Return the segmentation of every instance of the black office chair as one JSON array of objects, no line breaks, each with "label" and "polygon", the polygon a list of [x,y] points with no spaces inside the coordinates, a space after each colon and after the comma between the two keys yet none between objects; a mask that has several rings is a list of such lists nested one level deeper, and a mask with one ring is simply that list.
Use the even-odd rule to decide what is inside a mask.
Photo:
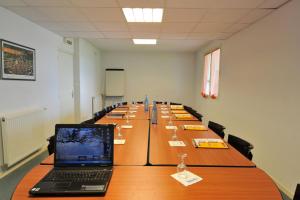
[{"label": "black office chair", "polygon": [[294,196],[293,200],[300,200],[300,184],[297,184],[296,190]]},{"label": "black office chair", "polygon": [[127,105],[129,103],[126,102],[122,102],[122,105]]},{"label": "black office chair", "polygon": [[143,104],[145,102],[142,101],[138,101],[135,103],[139,104]]},{"label": "black office chair", "polygon": [[202,122],[203,115],[201,115],[201,114],[197,112],[193,114],[198,120]]},{"label": "black office chair", "polygon": [[52,155],[50,154],[54,153],[54,146],[55,140],[55,136],[53,135],[54,136],[50,136],[48,139],[47,137],[48,145],[47,147],[49,155]]},{"label": "black office chair", "polygon": [[253,154],[251,152],[252,149],[254,148],[253,145],[246,141],[236,136],[229,134],[228,137],[228,143],[234,147],[236,149],[242,154],[250,160],[252,160],[253,156]]},{"label": "black office chair", "polygon": [[87,124],[87,125],[91,124],[95,124],[96,121],[98,121],[94,118],[91,118],[91,119],[81,122],[81,124]]},{"label": "black office chair", "polygon": [[208,129],[209,128],[212,130],[218,135],[222,138],[224,138],[225,134],[224,132],[225,128],[224,126],[215,122],[211,121],[209,121],[208,125]]},{"label": "black office chair", "polygon": [[96,113],[94,113],[94,118],[95,122],[102,118],[104,115],[105,117],[106,111],[105,109],[102,110]]},{"label": "black office chair", "polygon": [[156,104],[162,104],[164,102],[160,101],[156,101]]}]

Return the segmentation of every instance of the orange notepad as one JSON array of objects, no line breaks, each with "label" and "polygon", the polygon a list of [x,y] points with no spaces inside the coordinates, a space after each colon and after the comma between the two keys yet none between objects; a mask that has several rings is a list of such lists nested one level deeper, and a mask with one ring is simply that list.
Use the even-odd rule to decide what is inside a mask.
[{"label": "orange notepad", "polygon": [[203,131],[207,131],[208,129],[206,126],[202,125],[183,125],[184,130],[190,130]]},{"label": "orange notepad", "polygon": [[178,119],[188,119],[192,118],[192,115],[188,114],[175,114],[175,117]]},{"label": "orange notepad", "polygon": [[194,138],[196,139],[193,139],[193,142],[196,148],[212,148],[221,149],[228,148],[227,144],[221,139],[213,139],[205,138],[207,139],[200,138],[202,139],[198,138]]},{"label": "orange notepad", "polygon": [[171,112],[174,114],[188,114],[188,112],[184,110],[172,110]]}]

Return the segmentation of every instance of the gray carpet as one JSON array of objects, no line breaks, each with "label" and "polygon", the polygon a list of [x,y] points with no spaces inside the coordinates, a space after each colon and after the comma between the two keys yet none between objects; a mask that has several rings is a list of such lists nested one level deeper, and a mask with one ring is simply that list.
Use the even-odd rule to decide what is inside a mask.
[{"label": "gray carpet", "polygon": [[0,180],[0,194],[1,200],[10,200],[13,193],[18,183],[28,171],[30,171],[33,167],[37,165],[44,159],[48,156],[48,153],[49,152],[45,151],[34,159],[25,164],[21,167],[16,170],[10,174],[1,179]]},{"label": "gray carpet", "polygon": [[[24,165],[18,169],[2,179],[0,179],[0,194],[1,200],[10,200],[14,190],[19,181],[21,180],[23,176],[35,166],[39,164],[42,160],[48,156],[48,154],[45,150],[45,152],[41,154],[37,157]],[[282,193],[283,199],[284,200],[291,200],[291,199],[287,197],[284,193]]]}]

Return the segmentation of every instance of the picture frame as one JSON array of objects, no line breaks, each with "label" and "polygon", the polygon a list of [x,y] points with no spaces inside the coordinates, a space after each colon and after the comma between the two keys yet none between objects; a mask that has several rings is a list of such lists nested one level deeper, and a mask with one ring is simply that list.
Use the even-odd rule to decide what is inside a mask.
[{"label": "picture frame", "polygon": [[29,47],[5,40],[1,39],[0,42],[1,42],[0,51],[1,52],[0,59],[1,79],[6,80],[20,80],[35,81],[36,79],[35,49]]}]

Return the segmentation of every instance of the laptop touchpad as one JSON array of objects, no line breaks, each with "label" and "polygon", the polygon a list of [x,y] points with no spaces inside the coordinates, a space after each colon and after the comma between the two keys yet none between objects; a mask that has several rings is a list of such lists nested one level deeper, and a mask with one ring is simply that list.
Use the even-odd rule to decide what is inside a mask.
[{"label": "laptop touchpad", "polygon": [[71,182],[59,182],[61,183],[56,183],[54,186],[55,189],[62,190],[69,188],[71,184]]}]

